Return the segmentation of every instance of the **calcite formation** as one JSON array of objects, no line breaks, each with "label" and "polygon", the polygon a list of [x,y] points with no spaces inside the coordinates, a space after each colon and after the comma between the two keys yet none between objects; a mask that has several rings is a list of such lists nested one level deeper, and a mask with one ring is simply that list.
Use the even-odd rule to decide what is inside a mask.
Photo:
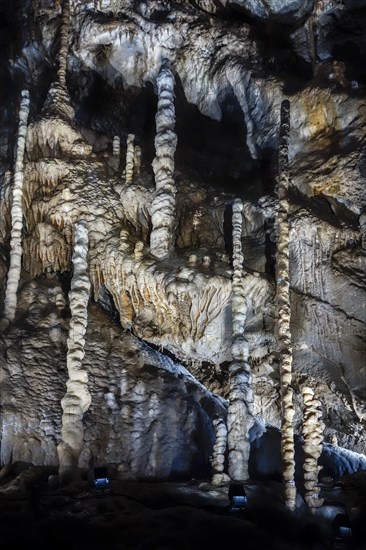
[{"label": "calcite formation", "polygon": [[318,463],[322,450],[323,435],[324,429],[324,424],[321,419],[322,413],[320,408],[321,404],[319,400],[315,398],[315,394],[313,389],[305,386],[302,391],[304,406],[304,416],[302,432],[303,436],[304,466],[304,485],[306,490],[305,499],[310,509],[315,509],[319,507],[323,504],[323,499],[319,497],[320,489],[318,484],[321,467]]},{"label": "calcite formation", "polygon": [[69,480],[78,472],[79,458],[83,447],[84,431],[82,419],[89,408],[91,403],[91,397],[88,385],[88,373],[83,367],[83,361],[85,353],[85,338],[88,316],[88,306],[91,285],[88,274],[88,229],[86,223],[81,220],[75,224],[74,235],[74,250],[72,258],[73,272],[70,291],[68,296],[69,300],[71,317],[70,321],[69,336],[67,342],[67,353],[66,362],[68,377],[66,385],[67,391],[61,402],[63,412],[61,432],[61,441],[58,447],[59,467],[61,481]]},{"label": "calcite formation", "polygon": [[[112,464],[120,478],[208,475],[217,483],[249,479],[251,450],[267,427],[281,428],[285,500],[292,509],[295,501],[293,440],[303,429],[302,387],[315,388],[322,412],[324,445],[336,441],[340,447],[365,453],[365,233],[366,194],[364,42],[356,30],[366,22],[356,2],[149,1],[133,2],[114,0],[58,2],[31,0],[31,10],[14,1],[14,13],[4,8],[6,19],[19,21],[13,46],[5,46],[0,66],[8,90],[0,116],[0,291],[2,324],[0,366],[1,464],[19,460],[60,467],[60,473],[105,463]],[[281,103],[291,101],[291,136],[280,132]],[[315,495],[315,461],[311,467],[310,492]],[[73,398],[71,416],[66,402]]]},{"label": "calcite formation", "polygon": [[22,241],[23,219],[23,194],[24,172],[24,159],[29,111],[29,93],[27,89],[22,92],[22,100],[20,105],[19,122],[17,141],[16,157],[14,171],[14,179],[12,195],[11,216],[10,263],[7,277],[6,292],[4,300],[3,322],[14,321],[17,304],[17,291],[21,273],[22,261]]},{"label": "calcite formation", "polygon": [[276,303],[278,315],[277,327],[279,346],[279,360],[282,407],[281,416],[281,430],[282,434],[281,445],[282,458],[284,465],[284,471],[285,499],[291,509],[295,509],[296,495],[296,490],[294,478],[295,474],[295,456],[293,420],[295,413],[293,402],[292,371],[291,314],[290,289],[289,234],[289,223],[288,219],[289,205],[288,195],[289,185],[288,154],[290,127],[290,102],[286,99],[281,106],[281,127],[279,149],[279,170],[278,189],[279,207],[277,225],[278,223],[278,233],[276,263]]},{"label": "calcite formation", "polygon": [[163,259],[174,250],[176,190],[174,178],[175,159],[174,160],[177,143],[177,136],[174,130],[175,124],[174,93],[174,80],[173,75],[168,65],[164,62],[157,77],[158,99],[158,109],[156,117],[156,132],[155,143],[156,155],[152,164],[155,176],[156,191],[150,209],[152,229],[150,236],[150,251],[153,256]]},{"label": "calcite formation", "polygon": [[253,410],[253,393],[251,371],[249,360],[249,344],[245,334],[248,312],[243,265],[244,258],[242,252],[241,240],[242,232],[242,213],[243,207],[240,199],[233,202],[233,215],[232,219],[233,233],[233,269],[232,292],[232,361],[229,367],[229,404],[227,422],[228,426],[229,474],[232,479],[238,480],[246,480],[250,477],[248,468],[250,451],[249,430],[254,425]]}]

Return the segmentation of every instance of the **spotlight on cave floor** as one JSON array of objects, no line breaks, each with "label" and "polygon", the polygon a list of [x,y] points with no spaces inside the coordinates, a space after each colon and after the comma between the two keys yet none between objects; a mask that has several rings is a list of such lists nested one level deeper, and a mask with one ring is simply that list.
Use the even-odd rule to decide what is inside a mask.
[{"label": "spotlight on cave floor", "polygon": [[245,491],[244,485],[241,483],[231,483],[229,487],[228,495],[230,503],[229,512],[242,512],[246,510],[247,504],[247,497]]},{"label": "spotlight on cave floor", "polygon": [[108,475],[108,467],[96,467],[93,471],[93,483],[95,492],[97,495],[106,494],[110,494],[110,481]]}]

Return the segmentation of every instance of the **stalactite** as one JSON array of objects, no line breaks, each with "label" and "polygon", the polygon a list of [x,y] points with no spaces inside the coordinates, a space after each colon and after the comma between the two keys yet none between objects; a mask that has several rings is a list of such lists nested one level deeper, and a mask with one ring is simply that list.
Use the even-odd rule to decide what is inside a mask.
[{"label": "stalactite", "polygon": [[320,401],[314,398],[314,390],[309,387],[303,387],[302,390],[304,406],[303,423],[303,427],[302,431],[303,435],[304,467],[304,475],[305,499],[310,509],[315,509],[323,505],[323,499],[319,498],[320,489],[318,485],[318,476],[321,466],[317,465],[322,452],[322,444],[324,436],[324,423],[319,419],[321,418]]},{"label": "stalactite", "polygon": [[59,470],[61,482],[65,483],[78,475],[78,461],[83,445],[83,416],[91,404],[91,398],[88,388],[88,374],[82,366],[83,357],[85,353],[84,349],[88,315],[87,309],[91,286],[88,274],[88,230],[84,221],[80,221],[75,224],[75,239],[72,259],[73,267],[73,274],[69,296],[71,316],[69,334],[67,345],[67,364],[68,380],[66,384],[67,390],[61,402],[63,413],[62,417],[61,442],[57,448],[59,459]]},{"label": "stalactite", "polygon": [[175,162],[174,158],[177,142],[177,136],[174,130],[175,124],[174,91],[174,77],[169,67],[164,63],[161,68],[157,79],[158,95],[158,108],[156,116],[156,129],[155,146],[156,154],[153,164],[153,168],[155,176],[156,190],[151,207],[151,213],[152,231],[150,237],[150,250],[152,255],[161,259],[166,257],[174,249],[175,235],[175,226],[176,190],[174,178],[174,172]]},{"label": "stalactite", "polygon": [[63,4],[62,13],[62,18],[60,30],[59,56],[58,79],[59,83],[62,87],[66,88],[66,75],[67,69],[68,47],[68,42],[70,27],[70,7],[69,0],[64,0]]},{"label": "stalactite", "polygon": [[224,473],[225,463],[225,455],[227,444],[227,427],[225,421],[221,418],[216,418],[213,420],[213,424],[215,436],[215,440],[211,464],[213,472],[212,483],[216,485],[220,485],[225,482],[229,480],[228,476]]},{"label": "stalactite", "polygon": [[281,121],[279,151],[279,174],[278,189],[279,207],[277,225],[278,223],[278,238],[276,256],[276,302],[278,321],[278,334],[280,361],[281,407],[281,453],[283,464],[283,474],[285,501],[290,510],[295,508],[296,496],[296,488],[294,479],[295,471],[295,457],[293,420],[294,414],[292,380],[292,353],[290,323],[291,317],[289,269],[289,231],[288,212],[289,208],[288,195],[289,180],[288,159],[288,146],[290,126],[290,104],[289,100],[283,100],[281,107]]},{"label": "stalactite", "polygon": [[233,242],[233,264],[232,297],[232,361],[229,367],[229,390],[228,427],[229,473],[231,478],[237,480],[245,480],[249,478],[248,465],[250,450],[249,431],[253,424],[253,394],[249,361],[249,350],[248,343],[245,337],[245,329],[247,313],[247,305],[244,285],[243,268],[243,259],[241,239],[242,231],[242,214],[243,204],[238,198],[233,205],[232,228]]},{"label": "stalactite", "polygon": [[23,209],[22,203],[23,199],[24,161],[25,149],[30,100],[28,90],[23,90],[20,107],[18,132],[14,173],[11,213],[10,263],[6,285],[3,316],[4,320],[2,324],[4,326],[13,320],[15,316],[17,304],[17,291],[21,272],[22,250]]},{"label": "stalactite", "polygon": [[126,182],[127,184],[131,184],[133,180],[134,172],[134,162],[135,154],[134,141],[135,137],[133,134],[129,134],[127,139],[126,162],[125,174]]}]

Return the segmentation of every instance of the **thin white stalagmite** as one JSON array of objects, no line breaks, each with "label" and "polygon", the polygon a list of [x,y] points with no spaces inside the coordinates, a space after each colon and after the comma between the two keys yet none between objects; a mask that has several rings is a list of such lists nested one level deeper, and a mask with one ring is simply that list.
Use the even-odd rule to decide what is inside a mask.
[{"label": "thin white stalagmite", "polygon": [[318,476],[321,466],[317,465],[322,452],[322,444],[324,436],[324,424],[321,419],[320,401],[314,397],[314,390],[306,386],[302,388],[304,408],[303,419],[303,426],[302,430],[303,436],[304,466],[304,475],[305,497],[306,502],[312,511],[323,505],[323,499],[319,498],[320,489],[318,485]]},{"label": "thin white stalagmite", "polygon": [[67,69],[68,47],[68,42],[70,27],[71,20],[70,15],[70,7],[69,0],[64,0],[62,10],[62,17],[60,29],[59,48],[59,56],[58,79],[59,83],[62,87],[66,88],[66,75]]},{"label": "thin white stalagmite", "polygon": [[21,271],[22,254],[23,204],[24,161],[30,100],[28,90],[23,90],[19,114],[19,121],[16,151],[11,212],[10,264],[6,284],[3,318],[4,316],[3,326],[13,320],[15,316],[17,305],[17,291],[19,283]]},{"label": "thin white stalagmite", "polygon": [[129,134],[127,138],[126,161],[125,175],[126,183],[129,184],[133,183],[135,156],[135,149],[134,144],[135,134]]},{"label": "thin white stalagmite", "polygon": [[81,220],[75,224],[75,240],[72,260],[73,264],[73,274],[69,296],[71,316],[69,332],[67,343],[67,364],[68,380],[66,384],[67,390],[65,395],[61,402],[63,411],[61,433],[61,442],[58,446],[59,470],[61,482],[65,483],[78,476],[78,461],[83,445],[83,416],[90,406],[91,402],[91,396],[88,389],[88,375],[82,364],[85,353],[85,336],[88,318],[88,304],[91,286],[88,274],[88,230],[85,222]]},{"label": "thin white stalagmite", "polygon": [[278,236],[276,256],[276,303],[278,320],[277,325],[280,359],[281,411],[281,454],[283,465],[284,496],[286,504],[292,511],[295,507],[296,502],[295,469],[295,456],[293,418],[294,414],[292,380],[292,352],[290,322],[291,318],[289,256],[289,224],[288,217],[289,205],[288,196],[289,180],[288,157],[288,146],[290,126],[290,104],[289,100],[283,100],[281,107],[281,121],[279,151],[279,176],[278,187],[279,209],[277,222],[278,226]]},{"label": "thin white stalagmite", "polygon": [[253,393],[250,367],[249,362],[249,348],[245,333],[247,313],[247,304],[245,295],[243,265],[243,258],[241,238],[242,234],[242,214],[243,206],[241,200],[235,199],[233,206],[232,226],[233,244],[232,310],[232,361],[229,367],[229,402],[227,422],[228,429],[229,475],[232,479],[244,481],[249,478],[248,466],[250,451],[249,431],[254,422],[253,411]]},{"label": "thin white stalagmite", "polygon": [[156,155],[152,165],[154,170],[156,187],[155,195],[151,207],[151,215],[152,229],[150,239],[150,250],[152,255],[160,259],[167,257],[174,250],[176,217],[175,213],[176,205],[176,188],[174,179],[175,157],[175,152],[177,144],[177,136],[175,132],[174,77],[167,64],[163,64],[157,77],[158,99],[158,107],[156,117],[156,130],[155,145]]}]

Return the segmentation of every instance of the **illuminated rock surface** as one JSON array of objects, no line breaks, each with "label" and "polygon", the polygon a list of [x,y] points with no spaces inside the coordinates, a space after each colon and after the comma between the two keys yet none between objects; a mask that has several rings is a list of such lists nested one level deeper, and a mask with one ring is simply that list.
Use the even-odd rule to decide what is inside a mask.
[{"label": "illuminated rock surface", "polygon": [[[218,419],[226,421],[229,396],[229,364],[234,360],[232,324],[232,204],[238,197],[243,203],[241,244],[244,258],[245,336],[253,395],[248,397],[251,428],[246,436],[257,451],[265,427],[281,427],[279,348],[276,336],[275,265],[277,239],[277,163],[280,105],[286,97],[291,103],[289,214],[289,248],[294,429],[300,435],[303,415],[301,387],[313,388],[320,402],[326,443],[364,454],[366,381],[365,360],[365,248],[366,164],[364,131],[366,119],[364,56],[366,19],[359,2],[298,2],[173,2],[71,1],[70,5],[69,56],[65,58],[66,15],[63,26],[60,55],[56,56],[61,18],[61,3],[35,0],[2,8],[7,25],[0,64],[4,82],[0,120],[1,200],[0,238],[1,316],[8,318],[4,302],[10,255],[12,193],[19,169],[14,165],[21,89],[30,89],[30,113],[25,155],[23,190],[22,263],[15,316],[1,334],[0,377],[1,464],[19,460],[39,465],[58,465],[57,446],[61,440],[62,401],[67,383],[66,357],[71,315],[68,295],[73,275],[74,226],[82,218],[88,228],[88,274],[91,284],[82,368],[87,374],[91,405],[82,409],[83,443],[78,464],[85,469],[104,462],[117,465],[120,477],[173,478],[177,476],[212,476],[210,461]],[[166,112],[158,107],[159,73],[169,59]],[[222,444],[212,463],[215,473],[222,475]],[[164,236],[149,242],[160,222],[164,222]],[[156,208],[160,182],[169,184]],[[164,132],[170,138],[155,146]]]}]

